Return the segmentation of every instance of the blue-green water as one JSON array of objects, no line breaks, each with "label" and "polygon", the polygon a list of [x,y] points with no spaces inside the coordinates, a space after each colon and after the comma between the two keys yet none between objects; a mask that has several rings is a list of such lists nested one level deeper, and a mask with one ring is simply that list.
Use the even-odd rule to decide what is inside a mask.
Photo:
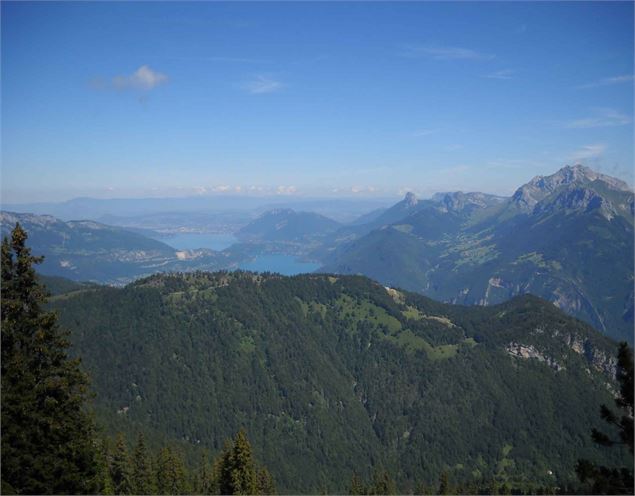
[{"label": "blue-green water", "polygon": [[[286,275],[292,275],[312,272],[321,266],[320,264],[300,261],[294,255],[278,254],[262,254],[257,256],[252,260],[243,262],[238,265],[240,269],[258,272],[274,272]],[[203,248],[211,249],[219,251],[226,249],[238,241],[232,234],[215,234],[183,233],[159,239],[163,242],[176,249],[183,250],[189,250]]]},{"label": "blue-green water", "polygon": [[188,250],[204,248],[221,251],[229,247],[238,240],[231,234],[187,233],[180,233],[168,237],[160,238],[160,241],[176,249],[183,250]]},{"label": "blue-green water", "polygon": [[253,261],[241,263],[238,268],[245,270],[261,272],[269,271],[270,272],[276,272],[285,275],[295,275],[295,274],[312,272],[321,266],[316,263],[300,261],[293,256],[281,254],[265,254],[257,256]]}]

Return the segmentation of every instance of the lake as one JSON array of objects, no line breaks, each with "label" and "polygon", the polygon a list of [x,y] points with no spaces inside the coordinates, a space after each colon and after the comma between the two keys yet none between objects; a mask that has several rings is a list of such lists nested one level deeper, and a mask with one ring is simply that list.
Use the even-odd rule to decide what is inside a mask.
[{"label": "lake", "polygon": [[[262,254],[257,256],[252,260],[240,263],[239,269],[260,272],[276,272],[285,275],[292,275],[312,272],[321,266],[317,263],[301,261],[292,255],[280,254]],[[187,233],[180,233],[172,236],[162,237],[159,240],[176,249],[181,250],[189,250],[203,248],[212,249],[218,251],[224,250],[238,241],[236,237],[231,234]]]},{"label": "lake", "polygon": [[293,275],[303,273],[312,272],[320,267],[320,264],[311,262],[303,262],[291,255],[277,254],[263,254],[258,256],[254,260],[239,264],[239,268],[245,270],[261,272],[269,271],[270,272],[276,272],[285,275]]},{"label": "lake", "polygon": [[234,235],[229,233],[180,233],[170,236],[159,238],[160,241],[176,249],[183,250],[189,250],[202,248],[206,248],[218,251],[222,251],[238,241]]}]

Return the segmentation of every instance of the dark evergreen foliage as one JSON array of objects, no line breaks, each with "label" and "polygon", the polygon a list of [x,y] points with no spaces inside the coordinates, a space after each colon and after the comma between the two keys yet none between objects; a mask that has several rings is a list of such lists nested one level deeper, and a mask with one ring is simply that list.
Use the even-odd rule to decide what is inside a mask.
[{"label": "dark evergreen foliage", "polygon": [[[596,446],[587,435],[596,418],[594,406],[609,402],[615,343],[544,301],[527,295],[493,307],[462,307],[438,303],[422,296],[400,291],[391,291],[361,276],[304,275],[288,278],[270,274],[216,272],[152,276],[121,289],[111,288],[75,292],[52,300],[64,324],[73,330],[74,343],[94,376],[99,416],[108,432],[125,431],[130,439],[142,430],[153,446],[175,439],[192,467],[199,463],[201,451],[220,452],[223,441],[244,426],[249,433],[254,455],[270,469],[280,490],[300,492],[346,492],[353,472],[369,482],[377,469],[385,469],[394,478],[398,491],[413,490],[419,483],[438,491],[440,472],[447,470],[453,486],[473,484],[483,487],[497,479],[501,490],[525,490],[576,483],[575,460],[584,457],[596,462],[623,464],[623,454]],[[536,351],[536,358],[511,357],[514,342]]]},{"label": "dark evergreen foliage", "polygon": [[451,490],[449,484],[449,479],[447,471],[443,471],[439,479],[439,483],[438,494],[441,495],[446,495],[451,494]]},{"label": "dark evergreen foliage", "polygon": [[141,433],[138,437],[137,443],[133,455],[133,472],[134,494],[141,495],[148,495],[157,493],[156,489],[155,478],[152,470],[150,458],[149,458],[143,434]]},{"label": "dark evergreen foliage", "polygon": [[132,476],[132,466],[125,440],[121,433],[117,435],[115,450],[111,466],[111,476],[113,483],[115,494],[122,495],[135,494]]},{"label": "dark evergreen foliage", "polygon": [[58,327],[55,314],[42,310],[46,295],[36,276],[33,266],[43,260],[32,255],[26,245],[27,233],[17,224],[11,234],[11,240],[3,238],[1,267],[2,281],[1,307],[2,319],[1,340],[2,352],[2,493],[12,492],[32,494],[93,493],[100,489],[98,458],[94,438],[94,426],[92,418],[85,410],[88,380],[80,368],[79,360],[70,360],[67,355],[69,345],[67,334]]},{"label": "dark evergreen foliage", "polygon": [[163,495],[167,494],[172,495],[188,494],[189,492],[183,459],[181,455],[168,446],[166,446],[159,453],[156,464],[157,468],[157,493]]},{"label": "dark evergreen foliage", "polygon": [[252,449],[245,431],[241,429],[232,442],[227,442],[223,450],[215,462],[215,473],[216,480],[215,485],[221,494],[277,494],[273,478],[266,468],[257,468],[253,458]]},{"label": "dark evergreen foliage", "polygon": [[626,446],[631,454],[631,464],[626,467],[609,467],[595,464],[582,458],[576,466],[576,471],[581,481],[587,485],[594,494],[634,494],[634,478],[632,458],[634,442],[633,423],[633,391],[634,385],[633,352],[625,342],[620,344],[618,353],[617,378],[621,390],[615,401],[620,413],[616,413],[603,404],[600,408],[600,415],[616,433],[616,437],[593,428],[591,437],[596,443],[605,447],[620,446]]}]

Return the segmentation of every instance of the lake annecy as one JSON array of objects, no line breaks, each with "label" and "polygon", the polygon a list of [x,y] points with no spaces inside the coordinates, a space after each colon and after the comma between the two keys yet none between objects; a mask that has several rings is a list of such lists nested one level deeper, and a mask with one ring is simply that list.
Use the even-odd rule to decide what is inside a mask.
[{"label": "lake annecy", "polygon": [[284,254],[263,254],[258,256],[253,260],[248,262],[244,262],[239,265],[240,269],[259,272],[276,272],[285,275],[293,275],[301,273],[307,273],[312,272],[320,267],[320,264],[301,261],[293,256]]},{"label": "lake annecy", "polygon": [[[292,275],[313,272],[321,266],[317,263],[302,261],[292,255],[282,254],[261,254],[250,260],[239,264],[239,269],[260,272],[274,272],[286,275]],[[221,234],[209,233],[180,233],[168,237],[160,238],[161,241],[179,250],[190,250],[204,248],[221,251],[229,247],[238,241],[236,237],[228,233]]]}]

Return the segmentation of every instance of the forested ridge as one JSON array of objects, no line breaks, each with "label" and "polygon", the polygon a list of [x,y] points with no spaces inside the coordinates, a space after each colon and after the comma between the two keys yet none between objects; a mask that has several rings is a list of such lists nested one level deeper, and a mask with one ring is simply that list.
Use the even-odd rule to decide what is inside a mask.
[{"label": "forested ridge", "polygon": [[490,481],[524,490],[575,483],[576,459],[606,460],[619,465],[627,455],[617,450],[605,452],[593,443],[588,432],[598,421],[598,404],[610,402],[617,344],[542,300],[527,295],[493,307],[462,307],[438,303],[422,296],[386,288],[361,276],[306,275],[290,277],[267,274],[217,272],[152,276],[122,288],[88,288],[51,298],[51,306],[59,312],[62,325],[71,330],[75,352],[81,356],[93,380],[97,416],[109,432],[145,432],[149,439],[177,439],[193,454],[199,446],[218,452],[223,441],[244,426],[259,458],[270,469],[280,491],[346,492],[353,473],[368,481],[380,470],[389,472],[399,491],[414,491],[418,484],[436,488],[443,472],[457,485]]},{"label": "forested ridge", "polygon": [[[25,246],[26,234],[18,225],[2,246],[2,493],[205,494],[272,494],[276,492],[375,494],[398,493],[563,493],[577,492],[632,493],[633,375],[632,353],[624,342],[615,360],[616,343],[536,297],[525,296],[488,308],[452,306],[378,284],[364,277],[323,275],[284,277],[274,274],[227,272],[156,275],[119,289],[39,278],[32,267],[41,261]],[[53,285],[55,295],[48,296],[40,281]],[[601,416],[610,430],[597,430]]]}]

